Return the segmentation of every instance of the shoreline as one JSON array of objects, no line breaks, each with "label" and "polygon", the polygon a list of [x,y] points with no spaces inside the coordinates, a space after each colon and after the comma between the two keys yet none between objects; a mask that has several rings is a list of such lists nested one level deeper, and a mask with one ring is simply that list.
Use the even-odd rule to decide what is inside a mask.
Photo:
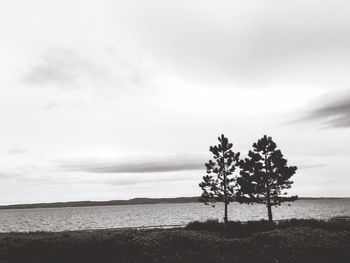
[{"label": "shoreline", "polygon": [[[62,202],[44,203],[22,204],[0,205],[0,210],[32,209],[51,208],[64,208],[87,207],[94,207],[113,206],[136,205],[166,204],[172,204],[195,203],[201,203],[198,201],[199,197],[187,197],[165,198],[135,198],[127,200],[121,200],[99,201],[76,201]],[[300,197],[295,201],[304,200],[350,200],[350,197]]]},{"label": "shoreline", "polygon": [[233,224],[223,232],[223,223],[207,222],[185,228],[129,230],[116,230],[106,229],[85,231],[59,232],[0,233],[0,262],[33,262],[42,263],[47,262],[56,263],[63,262],[82,263],[99,262],[103,263],[122,262],[197,262],[205,263],[226,262],[282,262],[286,263],[307,262],[330,262],[345,263],[350,256],[350,227],[348,223],[340,225],[308,220],[289,221],[284,227],[273,228],[265,222],[258,222],[252,225]]},{"label": "shoreline", "polygon": [[[32,230],[26,231],[20,231],[0,232],[0,234],[12,234],[10,233],[16,234],[16,233],[20,234],[25,233],[25,234],[46,233],[63,233],[68,232],[66,233],[81,232],[97,232],[102,231],[106,232],[111,231],[130,231],[137,230],[135,231],[160,230],[168,230],[185,229],[186,227],[194,222],[197,223],[204,224],[209,221],[215,221],[219,224],[223,224],[223,222],[216,219],[209,219],[205,221],[192,221],[188,223],[184,224],[179,224],[157,225],[136,226],[122,227],[97,228],[78,229],[74,230],[68,230],[48,231],[37,230],[31,231]],[[272,223],[276,225],[282,224],[286,222],[290,222],[291,220],[304,221],[308,221],[313,220],[328,223],[333,223],[335,222],[349,224],[350,226],[350,216],[335,216],[327,219],[305,218],[275,219]],[[259,220],[237,221],[230,220],[229,223],[237,223],[243,225],[252,224],[250,223],[269,222],[263,218]]]}]

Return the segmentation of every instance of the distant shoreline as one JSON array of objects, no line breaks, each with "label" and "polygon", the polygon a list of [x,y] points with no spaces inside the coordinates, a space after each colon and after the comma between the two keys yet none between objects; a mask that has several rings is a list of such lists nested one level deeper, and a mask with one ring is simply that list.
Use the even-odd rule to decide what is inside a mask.
[{"label": "distant shoreline", "polygon": [[146,204],[177,203],[197,203],[199,198],[200,197],[179,197],[177,198],[135,198],[127,200],[121,200],[99,201],[73,201],[63,202],[43,203],[25,204],[3,205],[0,206],[0,210],[9,209],[19,209],[42,208],[52,208],[75,207],[101,206],[125,205],[135,205]]},{"label": "distant shoreline", "polygon": [[[102,206],[125,205],[132,205],[155,204],[161,204],[184,203],[199,203],[199,196],[196,197],[188,197],[166,198],[135,198],[127,200],[121,200],[99,201],[72,201],[64,202],[42,203],[24,204],[2,205],[0,206],[0,210],[17,209],[47,208],[58,208],[75,207]],[[330,200],[338,199],[342,200],[346,199],[350,199],[350,197],[300,197],[299,200],[323,200],[332,199]]]}]

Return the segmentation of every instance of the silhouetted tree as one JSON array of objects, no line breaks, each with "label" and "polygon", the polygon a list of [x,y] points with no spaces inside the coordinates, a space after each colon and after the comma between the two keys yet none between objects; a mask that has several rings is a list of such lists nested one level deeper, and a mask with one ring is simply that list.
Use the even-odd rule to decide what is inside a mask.
[{"label": "silhouetted tree", "polygon": [[273,140],[265,135],[265,136],[253,144],[253,150],[248,152],[248,158],[246,158],[240,162],[241,169],[240,174],[241,176],[236,180],[240,188],[237,193],[237,200],[241,203],[261,203],[266,205],[268,210],[268,215],[269,221],[272,221],[272,206],[279,206],[281,202],[290,201],[295,201],[297,196],[286,197],[287,193],[286,190],[290,188],[293,183],[290,179],[295,173],[298,167],[294,166],[287,166],[287,161]]},{"label": "silhouetted tree", "polygon": [[229,202],[234,200],[235,193],[236,187],[236,177],[232,176],[236,169],[239,165],[239,158],[240,154],[239,152],[235,153],[231,150],[232,146],[233,146],[223,134],[218,139],[220,143],[215,146],[210,146],[210,151],[213,155],[214,160],[209,160],[205,165],[207,169],[207,175],[203,177],[203,181],[199,185],[203,191],[200,201],[204,202],[206,204],[215,203],[216,201],[220,201],[224,202],[225,207],[224,214],[225,225],[228,221],[227,210]]}]

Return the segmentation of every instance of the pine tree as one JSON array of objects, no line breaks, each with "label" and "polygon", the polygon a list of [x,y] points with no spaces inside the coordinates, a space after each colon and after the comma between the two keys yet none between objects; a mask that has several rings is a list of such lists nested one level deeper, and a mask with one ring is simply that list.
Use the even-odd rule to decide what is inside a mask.
[{"label": "pine tree", "polygon": [[200,201],[204,202],[206,204],[214,203],[218,201],[224,202],[224,219],[226,225],[228,220],[227,211],[229,202],[234,200],[235,195],[236,191],[236,178],[234,175],[235,170],[239,165],[239,158],[240,154],[239,152],[235,153],[231,150],[233,144],[228,142],[228,139],[222,134],[218,139],[220,143],[215,146],[210,146],[210,151],[213,155],[213,160],[209,160],[205,165],[207,169],[207,175],[203,177],[203,181],[199,185],[203,191]]},{"label": "pine tree", "polygon": [[266,205],[268,210],[268,215],[269,221],[272,221],[272,206],[279,206],[281,202],[290,201],[294,201],[298,198],[295,196],[287,197],[287,189],[291,188],[293,181],[290,180],[297,170],[297,166],[288,166],[287,161],[273,140],[265,135],[265,136],[253,144],[253,150],[248,152],[248,158],[246,158],[240,162],[241,169],[240,176],[237,181],[240,188],[237,194],[237,201],[244,203],[261,203]]}]

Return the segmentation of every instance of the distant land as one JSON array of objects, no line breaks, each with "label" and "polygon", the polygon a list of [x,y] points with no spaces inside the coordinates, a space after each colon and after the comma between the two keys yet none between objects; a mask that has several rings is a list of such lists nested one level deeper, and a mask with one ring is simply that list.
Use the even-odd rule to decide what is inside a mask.
[{"label": "distant land", "polygon": [[16,209],[37,208],[51,208],[70,207],[74,207],[97,206],[101,206],[124,205],[128,205],[149,204],[172,203],[191,203],[198,202],[199,197],[179,197],[175,198],[135,198],[127,200],[121,200],[99,201],[76,201],[64,202],[44,203],[24,204],[4,205],[0,206],[0,209]]},{"label": "distant land", "polygon": [[[126,205],[154,204],[189,203],[195,203],[199,202],[199,195],[194,197],[188,197],[166,198],[135,198],[127,200],[121,200],[99,201],[76,201],[64,202],[44,203],[24,204],[4,205],[0,205],[0,210],[11,209],[20,209],[43,208],[52,208],[75,207],[100,206]],[[303,200],[336,199],[350,199],[350,197],[299,197],[299,200]]]}]

